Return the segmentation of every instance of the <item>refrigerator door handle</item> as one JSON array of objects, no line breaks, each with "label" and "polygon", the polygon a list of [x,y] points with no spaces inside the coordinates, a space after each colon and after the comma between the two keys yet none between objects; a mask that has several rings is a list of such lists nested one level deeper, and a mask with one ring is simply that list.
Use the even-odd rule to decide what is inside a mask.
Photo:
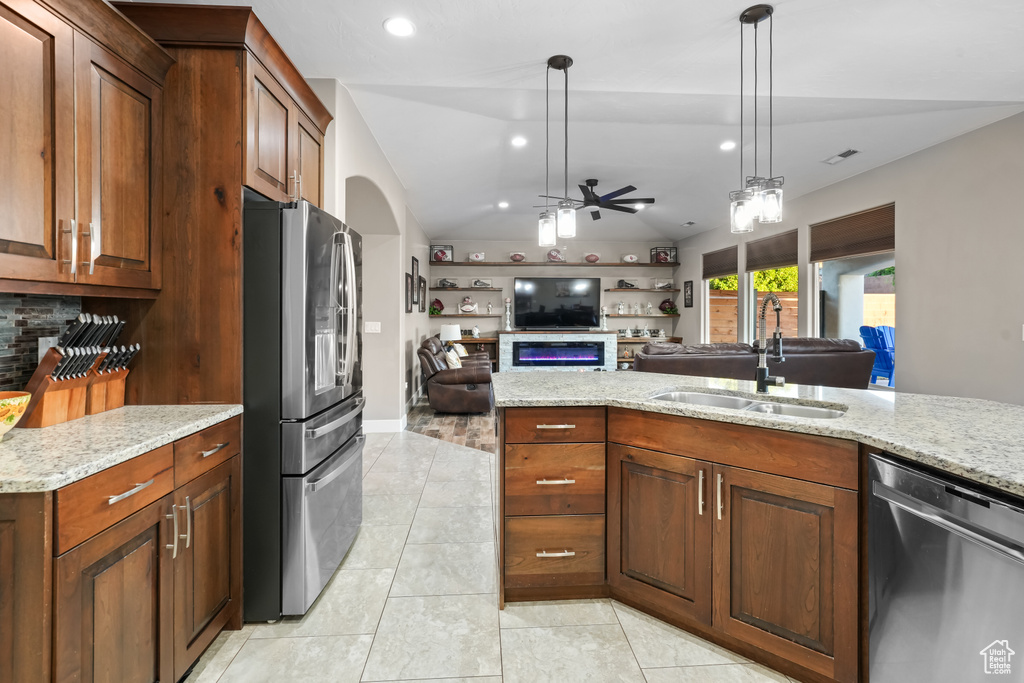
[{"label": "refrigerator door handle", "polygon": [[365,398],[359,397],[351,409],[343,416],[326,424],[313,429],[307,429],[305,433],[307,439],[317,439],[340,428],[358,416],[365,404]]},{"label": "refrigerator door handle", "polygon": [[310,493],[314,493],[320,488],[325,487],[337,478],[354,463],[358,460],[347,457],[355,450],[361,449],[365,440],[365,435],[358,435],[353,440],[351,444],[338,454],[334,468],[324,475],[317,479],[306,483],[306,487]]},{"label": "refrigerator door handle", "polygon": [[348,385],[353,380],[355,372],[356,335],[357,331],[358,299],[355,265],[354,248],[351,236],[347,231],[344,235],[346,249],[345,254],[345,273],[346,285],[345,310],[345,331],[344,366],[344,384]]}]

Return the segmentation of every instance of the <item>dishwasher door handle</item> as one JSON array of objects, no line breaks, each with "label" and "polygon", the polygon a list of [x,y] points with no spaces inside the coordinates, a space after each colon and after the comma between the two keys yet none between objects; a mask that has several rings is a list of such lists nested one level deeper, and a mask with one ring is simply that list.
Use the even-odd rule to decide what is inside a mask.
[{"label": "dishwasher door handle", "polygon": [[1024,564],[1024,546],[1007,537],[956,516],[942,509],[887,486],[879,481],[872,481],[872,492],[874,496],[939,527],[1018,563]]}]

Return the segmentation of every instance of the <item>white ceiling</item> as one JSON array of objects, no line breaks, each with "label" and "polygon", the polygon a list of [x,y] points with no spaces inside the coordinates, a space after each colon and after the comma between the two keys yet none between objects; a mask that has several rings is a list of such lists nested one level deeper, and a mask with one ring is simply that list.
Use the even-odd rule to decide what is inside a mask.
[{"label": "white ceiling", "polygon": [[[544,109],[546,58],[567,53],[576,62],[569,70],[569,195],[579,197],[576,184],[591,176],[600,179],[599,194],[631,183],[657,202],[634,216],[606,211],[597,223],[581,213],[579,237],[604,241],[676,239],[727,224],[728,192],[740,185],[738,151],[721,152],[719,143],[739,136],[739,15],[752,1],[703,0],[217,0],[251,6],[306,77],[335,77],[345,84],[408,191],[408,204],[430,238],[536,240],[537,196],[544,191]],[[1024,110],[1024,3],[1019,0],[856,0],[780,0],[774,4],[775,173],[784,175],[788,200]],[[562,194],[562,72],[552,70],[552,194]],[[383,19],[401,15],[417,24],[416,36],[400,40],[383,32]],[[862,153],[834,167],[821,161],[850,147]],[[530,140],[524,148],[511,148],[509,140],[519,133]]]}]

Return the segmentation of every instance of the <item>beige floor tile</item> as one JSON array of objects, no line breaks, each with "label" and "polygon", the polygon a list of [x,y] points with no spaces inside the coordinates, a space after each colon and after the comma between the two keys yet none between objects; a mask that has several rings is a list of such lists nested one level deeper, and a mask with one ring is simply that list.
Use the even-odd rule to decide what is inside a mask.
[{"label": "beige floor tile", "polygon": [[396,681],[392,683],[502,683],[502,678],[499,676],[486,676],[482,677],[456,678],[430,679],[408,679],[401,681]]},{"label": "beige floor tile", "polygon": [[408,597],[389,598],[369,655],[363,677],[363,681],[377,681],[428,678],[496,676],[501,674],[501,657],[499,645],[496,595],[484,595]]},{"label": "beige floor tile", "polygon": [[617,602],[612,604],[636,658],[642,668],[649,668],[746,663],[746,659],[686,632]]},{"label": "beige floor tile", "polygon": [[397,568],[408,533],[410,527],[405,525],[394,525],[392,526],[365,526],[360,529],[353,544],[341,565],[341,569],[360,569]]},{"label": "beige floor tile", "polygon": [[374,637],[368,635],[288,638],[252,639],[247,641],[218,683],[279,683],[283,681],[301,681],[305,683],[357,683]]},{"label": "beige floor tile", "polygon": [[548,628],[501,629],[502,673],[504,683],[561,683],[630,682],[643,683],[644,679],[621,628],[616,625],[567,626]]},{"label": "beige floor tile", "polygon": [[380,453],[375,453],[371,454],[364,451],[363,456],[363,470],[362,474],[364,478],[371,470],[376,460]]},{"label": "beige floor tile", "polygon": [[449,508],[421,508],[417,510],[409,536],[408,543],[480,543],[494,540],[494,532],[491,507]]},{"label": "beige floor tile", "polygon": [[362,525],[367,526],[392,525],[411,525],[421,496],[415,494],[408,495],[363,495],[363,516]]},{"label": "beige floor tile", "polygon": [[428,475],[426,471],[412,472],[379,472],[372,469],[363,479],[363,495],[420,495]]},{"label": "beige floor tile", "polygon": [[362,570],[344,569],[337,572],[307,614],[300,618],[285,618],[274,624],[257,625],[251,638],[265,638],[373,634],[383,610],[395,572],[391,569],[368,569]]},{"label": "beige floor tile", "polygon": [[189,676],[185,679],[185,683],[216,683],[220,678],[254,630],[255,626],[251,625],[244,625],[239,631],[222,631],[198,661]]},{"label": "beige floor tile", "polygon": [[390,594],[392,596],[441,595],[495,593],[497,589],[494,543],[407,544],[403,553]]},{"label": "beige floor tile", "polygon": [[420,507],[463,507],[486,506],[491,505],[491,495],[489,482],[485,480],[476,480],[474,481],[429,481],[425,484],[419,504]]},{"label": "beige floor tile", "polygon": [[507,603],[500,613],[500,625],[501,629],[514,628],[547,627],[577,625],[619,624],[616,615],[608,599],[596,599],[592,600],[577,600],[534,602]]},{"label": "beige floor tile", "polygon": [[490,481],[490,467],[486,460],[477,459],[474,463],[464,458],[441,460],[436,456],[429,472],[428,481],[435,482],[468,481]]},{"label": "beige floor tile", "polygon": [[789,683],[790,679],[785,676],[765,667],[755,664],[731,664],[727,665],[693,666],[664,668],[651,668],[642,670],[648,683]]},{"label": "beige floor tile", "polygon": [[377,459],[371,472],[424,472],[429,470],[434,456],[431,452],[423,453],[413,450],[404,450],[392,451],[390,447],[385,449]]}]

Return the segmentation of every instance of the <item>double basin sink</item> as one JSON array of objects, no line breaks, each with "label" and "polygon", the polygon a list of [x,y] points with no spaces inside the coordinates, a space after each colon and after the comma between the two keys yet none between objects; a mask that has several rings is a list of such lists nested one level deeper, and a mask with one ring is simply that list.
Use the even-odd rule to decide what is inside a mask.
[{"label": "double basin sink", "polygon": [[844,415],[845,411],[827,408],[757,400],[733,396],[697,392],[673,391],[652,396],[651,400],[662,400],[690,404],[730,409],[755,413],[806,418],[816,418],[833,419]]}]

